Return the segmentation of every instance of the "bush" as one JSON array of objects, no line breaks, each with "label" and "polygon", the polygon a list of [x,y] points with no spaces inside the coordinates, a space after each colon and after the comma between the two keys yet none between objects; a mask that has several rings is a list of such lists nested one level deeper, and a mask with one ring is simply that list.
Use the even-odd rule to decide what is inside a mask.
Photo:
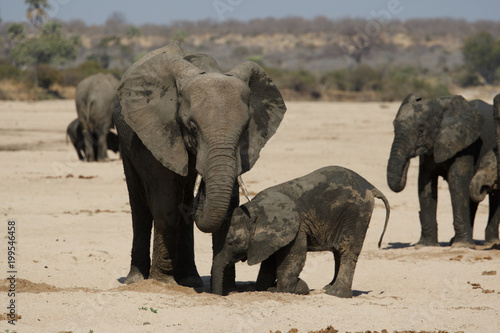
[{"label": "bush", "polygon": [[74,86],[76,87],[79,82],[86,77],[101,72],[106,71],[100,65],[100,64],[94,61],[88,61],[88,60],[75,67],[64,70],[64,81],[66,85]]},{"label": "bush", "polygon": [[0,77],[2,80],[9,79],[18,79],[20,78],[22,73],[20,69],[14,66],[9,62],[4,60],[0,60]]},{"label": "bush", "polygon": [[42,88],[48,89],[54,84],[62,84],[64,81],[64,75],[60,71],[53,67],[49,65],[45,64],[39,64],[38,70],[38,74],[39,86]]},{"label": "bush", "polygon": [[389,101],[397,101],[402,99],[410,93],[416,94],[423,98],[434,98],[450,94],[448,88],[442,83],[433,84],[427,79],[420,76],[417,68],[408,66],[403,67],[397,67],[388,71],[384,77],[384,81],[382,85],[381,96],[382,100]]},{"label": "bush", "polygon": [[418,94],[424,98],[431,98],[449,94],[447,87],[443,84],[438,84],[434,85],[427,79],[423,78],[418,68],[409,66],[388,69],[383,67],[376,69],[366,65],[360,65],[352,70],[342,69],[329,72],[323,75],[319,81],[325,90],[336,90],[352,92],[373,92],[380,99],[387,101],[401,100],[410,93]]}]

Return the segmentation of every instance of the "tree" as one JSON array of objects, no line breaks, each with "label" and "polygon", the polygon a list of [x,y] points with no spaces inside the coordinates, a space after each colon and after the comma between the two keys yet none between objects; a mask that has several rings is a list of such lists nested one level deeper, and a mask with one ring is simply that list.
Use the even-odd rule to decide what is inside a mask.
[{"label": "tree", "polygon": [[[17,65],[26,65],[34,63],[38,66],[38,64],[63,64],[68,61],[76,59],[78,49],[81,45],[81,40],[77,35],[70,38],[65,38],[62,32],[62,26],[60,22],[50,21],[42,26],[41,32],[38,38],[25,38],[12,48],[9,55],[14,60]],[[36,84],[38,84],[38,72],[36,75]],[[17,31],[17,27],[12,29]]]},{"label": "tree", "polygon": [[139,39],[142,35],[142,32],[140,28],[136,26],[130,26],[128,27],[127,28],[126,37],[127,37],[130,54],[129,56],[132,63],[134,59],[135,49]]},{"label": "tree", "polygon": [[[28,7],[26,15],[27,20],[31,23],[35,31],[34,46],[33,50],[35,54],[37,45],[36,41],[38,36],[38,31],[41,26],[48,16],[47,15],[46,10],[50,9],[50,5],[48,4],[48,0],[24,0]],[[38,87],[38,63],[37,56],[34,56],[34,81],[35,87]]]},{"label": "tree", "polygon": [[21,41],[25,38],[26,38],[26,33],[25,26],[21,23],[13,23],[8,26],[7,31],[7,39],[11,45],[12,46],[13,46]]},{"label": "tree", "polygon": [[493,83],[494,79],[495,70],[500,67],[500,40],[495,41],[490,33],[486,32],[480,32],[476,34],[468,37],[463,41],[462,51],[466,68],[471,71],[477,73],[488,83]]}]

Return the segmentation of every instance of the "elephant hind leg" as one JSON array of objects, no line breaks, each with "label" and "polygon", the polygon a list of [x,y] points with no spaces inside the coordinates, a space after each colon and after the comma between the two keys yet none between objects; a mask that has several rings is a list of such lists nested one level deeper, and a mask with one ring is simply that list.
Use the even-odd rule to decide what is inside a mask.
[{"label": "elephant hind leg", "polygon": [[335,264],[334,271],[334,275],[333,279],[330,283],[323,287],[324,290],[328,289],[328,288],[334,284],[337,278],[340,266],[340,254],[336,251],[333,252],[334,258],[334,266]]},{"label": "elephant hind leg", "polygon": [[152,222],[153,219],[147,203],[144,189],[140,178],[136,171],[133,167],[127,156],[123,156],[123,161],[129,196],[132,213],[133,234],[133,238],[131,256],[131,265],[130,270],[125,280],[126,284],[134,283],[148,278],[150,269],[150,250]]},{"label": "elephant hind leg", "polygon": [[85,149],[85,160],[89,162],[95,161],[96,160],[95,155],[95,148],[94,150],[95,144],[95,140],[91,132],[87,130],[83,130],[84,143]]},{"label": "elephant hind leg", "polygon": [[335,243],[340,244],[334,249],[335,263],[335,276],[331,284],[326,286],[325,291],[327,294],[343,298],[352,298],[352,284],[357,261],[363,245],[373,209],[373,200],[369,206],[357,205],[351,205],[349,212],[346,216],[346,220],[342,222],[344,233],[340,235],[340,239]]},{"label": "elephant hind leg", "polygon": [[336,255],[335,260],[335,264],[337,269],[337,261],[339,261],[338,270],[336,269],[335,277],[331,284],[325,286],[325,291],[327,294],[343,298],[352,298],[352,283],[355,269],[358,257],[358,254],[345,252],[340,255]]}]

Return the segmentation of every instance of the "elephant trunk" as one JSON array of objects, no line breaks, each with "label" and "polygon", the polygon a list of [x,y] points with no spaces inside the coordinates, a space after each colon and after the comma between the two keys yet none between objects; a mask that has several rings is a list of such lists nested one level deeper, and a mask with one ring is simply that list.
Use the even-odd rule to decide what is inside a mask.
[{"label": "elephant trunk", "polygon": [[205,185],[203,199],[201,200],[195,215],[195,222],[200,230],[207,233],[212,233],[218,230],[226,218],[231,200],[234,184],[237,176],[236,167],[235,149],[231,148],[221,148],[212,150],[211,157],[207,162],[207,170],[204,176],[204,181]]},{"label": "elephant trunk", "polygon": [[488,193],[488,186],[484,186],[489,182],[487,172],[484,170],[479,170],[474,176],[471,181],[469,188],[470,195],[473,201],[478,202],[478,203],[482,201]]},{"label": "elephant trunk", "polygon": [[406,158],[402,152],[405,144],[401,138],[396,137],[392,147],[387,169],[387,180],[388,184],[392,191],[396,192],[400,192],[405,188],[407,177],[407,173],[409,165],[409,159]]},{"label": "elephant trunk", "polygon": [[499,94],[494,97],[494,115],[496,134],[496,147],[495,152],[497,160],[497,180],[500,180],[500,94]]}]

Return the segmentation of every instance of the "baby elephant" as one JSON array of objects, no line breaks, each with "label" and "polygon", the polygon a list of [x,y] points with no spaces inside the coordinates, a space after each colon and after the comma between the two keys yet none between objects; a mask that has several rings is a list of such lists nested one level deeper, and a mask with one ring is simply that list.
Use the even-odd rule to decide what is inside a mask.
[{"label": "baby elephant", "polygon": [[356,264],[363,244],[374,206],[374,197],[381,199],[386,206],[386,218],[384,228],[378,245],[380,247],[388,222],[390,211],[389,203],[385,196],[369,182],[353,171],[339,166],[328,166],[313,172],[305,176],[268,188],[257,195],[252,201],[238,207],[232,215],[222,250],[214,255],[211,284],[213,293],[221,295],[225,292],[223,288],[223,275],[227,266],[240,260],[248,260],[249,265],[261,263],[255,289],[302,294],[309,294],[309,286],[298,277],[304,266],[307,251],[333,251],[335,261],[335,274],[331,283],[324,287],[327,294],[347,298],[352,297],[352,282]]},{"label": "baby elephant", "polygon": [[[85,143],[84,139],[82,126],[78,118],[76,118],[68,125],[67,130],[67,137],[69,137],[74,146],[80,160],[84,160],[85,147]],[[118,136],[114,133],[110,131],[107,135],[106,139],[107,143],[107,148],[112,151],[116,153],[119,151],[119,140]],[[97,148],[93,151],[97,153]]]}]

